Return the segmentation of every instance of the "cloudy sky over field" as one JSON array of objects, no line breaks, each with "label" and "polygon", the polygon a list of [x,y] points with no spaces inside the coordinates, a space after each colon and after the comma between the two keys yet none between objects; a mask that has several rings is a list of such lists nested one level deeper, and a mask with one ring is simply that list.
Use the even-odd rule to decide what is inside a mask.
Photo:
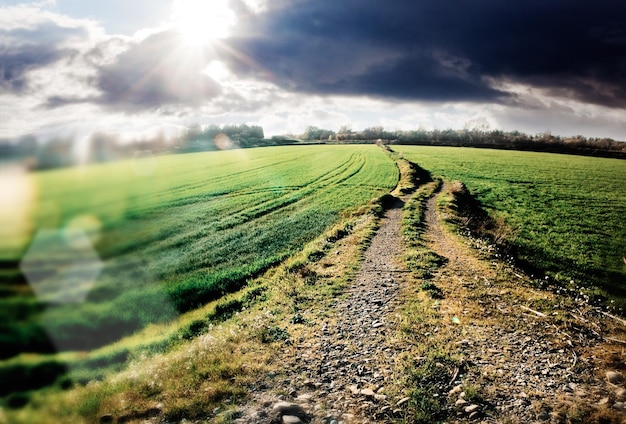
[{"label": "cloudy sky over field", "polygon": [[133,139],[161,131],[166,135],[175,134],[184,124],[262,124],[267,135],[302,132],[308,124],[336,130],[345,125],[356,130],[382,124],[386,129],[457,128],[485,126],[507,130],[626,139],[626,3],[622,0],[583,2],[567,0],[533,0],[510,2],[495,0],[383,0],[114,0],[100,1],[64,0],[32,2],[0,0],[0,139],[32,134],[48,137],[72,135],[79,138],[93,131],[116,132]]}]

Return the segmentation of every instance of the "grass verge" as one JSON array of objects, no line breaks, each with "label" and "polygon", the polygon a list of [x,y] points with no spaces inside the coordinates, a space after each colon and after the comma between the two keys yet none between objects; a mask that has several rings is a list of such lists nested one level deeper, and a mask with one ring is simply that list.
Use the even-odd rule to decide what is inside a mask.
[{"label": "grass verge", "polygon": [[405,261],[408,267],[418,279],[427,279],[431,277],[433,271],[445,264],[445,258],[438,255],[427,248],[422,237],[425,230],[425,218],[426,204],[430,198],[441,188],[442,180],[436,180],[425,185],[416,192],[406,203],[404,209],[402,232],[406,245]]},{"label": "grass verge", "polygon": [[558,273],[548,273],[545,277],[542,270],[525,261],[519,259],[515,241],[518,231],[506,224],[502,218],[488,213],[483,207],[478,199],[470,193],[465,184],[459,181],[454,181],[447,185],[447,189],[439,197],[437,207],[443,223],[451,233],[456,233],[462,236],[480,253],[485,257],[490,257],[503,260],[510,265],[518,268],[533,278],[533,286],[573,297],[575,301],[582,300],[593,306],[601,306],[617,313],[623,313],[624,300],[613,296],[606,290],[597,286],[582,285]]},{"label": "grass verge", "polygon": [[441,180],[423,184],[405,204],[402,226],[402,232],[406,247],[405,261],[417,282],[404,293],[403,305],[400,310],[398,330],[396,336],[397,342],[409,347],[399,358],[400,365],[396,396],[407,399],[408,405],[405,409],[404,422],[421,423],[430,423],[441,422],[446,416],[446,394],[463,364],[453,355],[452,338],[447,335],[447,328],[441,325],[441,320],[436,308],[442,293],[438,287],[427,281],[435,270],[445,264],[445,259],[428,249],[422,237],[426,228],[425,223],[426,203],[441,188]]},{"label": "grass verge", "polygon": [[395,150],[437,175],[445,177],[449,181],[462,180],[472,195],[489,215],[506,223],[508,228],[513,230],[507,237],[511,253],[519,267],[539,278],[547,277],[555,285],[569,288],[571,281],[590,290],[590,297],[603,293],[592,288],[598,287],[610,295],[609,301],[614,300],[614,313],[623,313],[626,307],[626,289],[623,283],[626,276],[626,267],[624,260],[626,241],[626,228],[623,217],[626,213],[626,199],[623,188],[626,183],[626,163],[622,160],[526,152],[422,146],[393,146]]}]

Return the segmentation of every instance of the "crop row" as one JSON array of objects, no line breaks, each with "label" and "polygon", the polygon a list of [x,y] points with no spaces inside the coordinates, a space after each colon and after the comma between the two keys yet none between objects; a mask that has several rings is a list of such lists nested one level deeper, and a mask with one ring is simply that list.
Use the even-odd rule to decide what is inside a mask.
[{"label": "crop row", "polygon": [[[34,236],[39,228],[82,231],[90,240],[102,266],[95,282],[78,278],[72,284],[70,297],[85,301],[58,304],[50,303],[54,298],[37,298],[14,283],[14,294],[0,299],[0,309],[5,327],[0,342],[5,358],[24,351],[87,350],[110,343],[151,323],[172,320],[180,313],[196,308],[242,286],[247,279],[292,254],[338,220],[341,211],[359,206],[392,188],[398,179],[396,166],[376,146],[303,146],[243,150],[145,158],[132,161],[37,173],[30,176],[37,193],[32,226]],[[53,232],[49,238],[40,240],[38,249],[23,250],[27,266],[32,268],[28,274],[42,284],[64,277],[63,269],[77,264],[75,250],[63,246],[57,233]],[[133,172],[139,167],[148,167],[155,167],[150,174]]]}]

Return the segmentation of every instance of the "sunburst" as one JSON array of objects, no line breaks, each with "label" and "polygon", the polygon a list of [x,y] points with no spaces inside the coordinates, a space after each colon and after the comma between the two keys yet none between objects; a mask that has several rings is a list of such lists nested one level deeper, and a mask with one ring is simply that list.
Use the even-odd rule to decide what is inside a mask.
[{"label": "sunburst", "polygon": [[236,22],[236,16],[232,9],[230,9],[228,0],[175,0],[172,6],[172,18],[185,43],[192,45],[200,45],[223,38],[227,37],[232,27]]}]

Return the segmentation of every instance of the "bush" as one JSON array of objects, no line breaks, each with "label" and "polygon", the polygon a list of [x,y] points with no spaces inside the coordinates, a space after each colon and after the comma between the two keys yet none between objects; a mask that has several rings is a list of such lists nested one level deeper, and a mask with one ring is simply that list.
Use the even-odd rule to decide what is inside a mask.
[{"label": "bush", "polygon": [[53,384],[59,377],[65,375],[66,369],[64,365],[55,361],[49,361],[32,365],[30,364],[16,364],[7,366],[0,368],[0,396],[5,396],[10,393],[15,392],[26,391],[43,387]]}]

